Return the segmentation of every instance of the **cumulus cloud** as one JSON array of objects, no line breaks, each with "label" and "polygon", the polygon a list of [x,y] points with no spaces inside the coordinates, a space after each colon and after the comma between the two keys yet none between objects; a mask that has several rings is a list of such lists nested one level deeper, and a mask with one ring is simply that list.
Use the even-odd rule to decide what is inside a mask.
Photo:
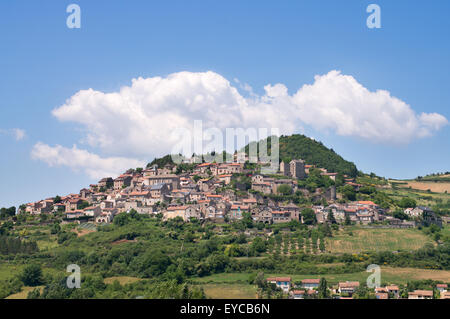
[{"label": "cumulus cloud", "polygon": [[26,134],[25,130],[16,128],[12,130],[14,131],[13,132],[16,140],[19,141],[25,138]]},{"label": "cumulus cloud", "polygon": [[78,149],[75,144],[72,148],[68,148],[58,145],[52,147],[52,146],[39,142],[33,146],[31,154],[33,159],[42,160],[50,166],[65,166],[69,167],[75,171],[83,171],[90,177],[94,179],[98,179],[109,176],[117,176],[127,169],[131,168],[142,167],[145,162],[129,158],[113,157],[103,158],[97,155],[81,149]]},{"label": "cumulus cloud", "polygon": [[[194,120],[202,120],[204,128],[217,128],[221,130],[228,128],[279,128],[280,134],[290,134],[301,131],[305,125],[323,131],[329,131],[338,135],[361,138],[371,142],[388,143],[407,143],[414,139],[430,136],[449,122],[445,117],[436,113],[423,113],[419,115],[405,102],[393,96],[386,90],[370,91],[351,76],[342,74],[338,70],[316,76],[313,83],[305,85],[290,95],[286,86],[281,83],[265,85],[263,95],[256,95],[251,87],[236,80],[237,86],[250,94],[246,97],[240,94],[239,90],[220,74],[210,72],[178,72],[165,77],[139,78],[133,79],[131,85],[123,87],[117,92],[105,93],[91,89],[79,91],[67,100],[65,104],[53,110],[52,114],[60,121],[78,123],[85,133],[81,143],[85,143],[105,154],[122,158],[146,158],[163,155],[170,152],[180,138],[171,133],[180,128],[192,129]],[[71,152],[83,152],[78,149],[72,149]]]},{"label": "cumulus cloud", "polygon": [[12,128],[14,129],[0,129],[0,134],[9,135],[14,137],[16,141],[20,141],[24,139],[26,137],[26,133],[25,130],[17,128]]},{"label": "cumulus cloud", "polygon": [[434,113],[428,114],[422,113],[419,117],[410,106],[398,98],[391,96],[389,92],[384,90],[370,91],[355,80],[352,76],[344,75],[337,71],[332,71],[325,75],[316,76],[313,85],[304,85],[292,98],[292,103],[297,106],[300,120],[320,130],[331,129],[339,135],[359,137],[370,141],[390,143],[408,143],[413,139],[432,135],[436,131],[448,123],[447,119],[441,115]]}]

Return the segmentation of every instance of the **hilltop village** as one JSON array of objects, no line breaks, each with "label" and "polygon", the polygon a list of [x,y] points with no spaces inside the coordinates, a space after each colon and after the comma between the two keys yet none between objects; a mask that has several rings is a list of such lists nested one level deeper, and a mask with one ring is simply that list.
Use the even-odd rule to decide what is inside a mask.
[{"label": "hilltop village", "polygon": [[[231,163],[186,163],[178,165],[171,163],[160,167],[156,164],[143,168],[131,169],[116,178],[106,177],[75,194],[47,199],[21,206],[20,210],[34,215],[54,213],[63,213],[63,224],[70,222],[104,224],[111,223],[117,214],[134,210],[140,214],[162,214],[164,220],[180,217],[187,222],[194,218],[198,220],[210,220],[216,222],[230,222],[242,219],[245,214],[250,214],[254,222],[267,224],[286,223],[294,220],[308,224],[311,217],[315,223],[333,223],[360,224],[383,223],[391,227],[406,228],[415,227],[419,218],[441,226],[443,221],[427,207],[406,208],[405,212],[411,220],[402,220],[389,215],[386,210],[369,200],[363,201],[349,201],[336,191],[336,179],[341,177],[341,184],[357,191],[364,185],[356,183],[354,178],[307,164],[302,158],[280,163],[278,175],[263,175],[259,173],[262,163],[249,164],[247,156],[235,154]],[[314,204],[307,207],[299,203],[299,199],[309,198]],[[315,215],[306,217],[301,212],[306,209]],[[314,177],[315,183],[305,185],[305,180]]]},{"label": "hilltop village", "polygon": [[[23,265],[32,256],[37,268],[46,270],[46,276],[29,284],[26,274],[36,272],[32,268],[19,271],[8,281],[0,291],[0,297],[20,292],[22,285],[33,287],[45,284],[45,290],[35,289],[28,293],[30,298],[97,297],[101,298],[145,296],[149,298],[218,298],[223,297],[308,299],[313,298],[448,299],[448,216],[445,203],[425,199],[408,195],[394,197],[396,184],[376,175],[359,172],[332,152],[324,149],[310,153],[318,156],[312,159],[305,151],[302,156],[294,155],[295,147],[285,140],[281,163],[274,174],[263,173],[268,163],[251,159],[244,153],[227,154],[230,162],[221,163],[194,156],[176,164],[170,155],[155,159],[144,168],[129,169],[116,177],[105,177],[74,194],[54,197],[20,206],[17,215],[15,207],[0,210],[4,221],[0,226],[4,240],[0,242],[0,253],[11,258],[2,266],[13,271],[12,265]],[[56,289],[63,275],[50,275],[47,269],[57,273],[74,262],[102,284],[94,284],[93,278],[85,280],[84,290]],[[383,277],[376,288],[370,288],[367,282],[369,265],[380,265],[383,269]],[[134,281],[123,285],[116,278]],[[299,142],[313,143],[303,137]]]}]

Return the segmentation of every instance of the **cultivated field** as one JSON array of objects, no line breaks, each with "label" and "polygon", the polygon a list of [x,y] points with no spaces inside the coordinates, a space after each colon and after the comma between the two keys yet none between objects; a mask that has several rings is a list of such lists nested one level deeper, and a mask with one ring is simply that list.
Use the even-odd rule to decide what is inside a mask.
[{"label": "cultivated field", "polygon": [[207,298],[218,299],[256,299],[257,296],[256,291],[256,286],[248,284],[225,284],[204,284],[200,286],[204,289],[205,294]]},{"label": "cultivated field", "polygon": [[408,250],[415,250],[423,247],[426,242],[433,243],[428,237],[416,229],[381,229],[357,227],[352,227],[340,231],[331,238],[326,238],[326,251],[333,253],[356,253],[366,251],[385,251]]},{"label": "cultivated field", "polygon": [[439,182],[425,181],[421,181],[395,180],[394,183],[400,183],[402,184],[397,184],[397,187],[404,188],[408,188],[425,191],[430,190],[431,192],[442,193],[446,193],[444,192],[450,193],[450,182]]}]

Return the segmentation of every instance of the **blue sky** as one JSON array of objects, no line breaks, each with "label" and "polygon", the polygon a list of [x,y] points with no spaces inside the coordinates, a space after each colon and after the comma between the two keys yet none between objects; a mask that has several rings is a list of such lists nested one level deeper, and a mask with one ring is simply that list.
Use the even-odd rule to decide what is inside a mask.
[{"label": "blue sky", "polygon": [[[118,146],[130,153],[116,151],[99,141],[98,131],[92,132],[97,141],[86,142],[95,119],[83,118],[83,113],[54,115],[51,110],[59,108],[78,91],[89,89],[107,93],[119,91],[122,86],[130,86],[133,78],[166,77],[170,74],[185,71],[193,73],[211,71],[227,80],[245,96],[245,92],[235,80],[250,85],[258,97],[266,95],[264,85],[282,83],[291,97],[305,84],[314,84],[316,75],[326,75],[334,69],[349,76],[369,91],[385,90],[409,106],[414,114],[436,113],[449,120],[450,28],[450,2],[444,0],[428,2],[418,1],[169,1],[17,1],[0,2],[0,146],[2,150],[0,164],[3,180],[0,184],[0,207],[20,204],[60,194],[73,193],[97,180],[81,166],[71,166],[69,153],[65,164],[50,166],[42,152],[51,151],[57,144],[70,150],[75,143],[78,149],[103,157],[123,157],[149,161],[162,149],[148,150],[145,154],[129,147],[134,141],[120,140]],[[450,170],[450,125],[441,125],[425,137],[411,133],[405,142],[390,143],[390,135],[395,141],[396,132],[381,139],[361,137],[361,133],[340,134],[335,126],[318,128],[307,121],[293,131],[303,132],[331,147],[345,158],[356,163],[361,170],[395,178],[411,178],[429,173]],[[69,29],[66,25],[66,8],[72,2],[81,7],[81,29]],[[381,29],[368,29],[366,8],[371,2],[381,6]],[[31,158],[32,149],[40,142],[50,147],[41,149],[41,158]],[[14,129],[24,130],[26,135],[21,138]]]}]

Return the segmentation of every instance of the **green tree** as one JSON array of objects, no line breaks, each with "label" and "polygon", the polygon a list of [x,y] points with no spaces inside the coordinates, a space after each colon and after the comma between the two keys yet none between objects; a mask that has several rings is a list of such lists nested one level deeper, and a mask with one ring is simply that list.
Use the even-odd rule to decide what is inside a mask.
[{"label": "green tree", "polygon": [[303,223],[308,225],[312,225],[316,224],[316,217],[313,209],[309,208],[305,208],[307,209],[302,210],[301,214],[303,221]]},{"label": "green tree", "polygon": [[30,264],[24,268],[22,272],[19,276],[20,280],[24,283],[25,286],[37,286],[42,284],[43,283],[42,270],[40,265],[36,264]]},{"label": "green tree", "polygon": [[398,206],[404,208],[415,208],[417,204],[415,200],[411,198],[407,197],[404,197],[399,201]]},{"label": "green tree", "polygon": [[292,194],[292,188],[291,186],[286,184],[281,184],[283,185],[278,186],[277,191],[279,194],[287,196]]},{"label": "green tree", "polygon": [[327,285],[327,281],[323,276],[320,280],[318,288],[318,297],[321,299],[329,298],[329,293]]}]

